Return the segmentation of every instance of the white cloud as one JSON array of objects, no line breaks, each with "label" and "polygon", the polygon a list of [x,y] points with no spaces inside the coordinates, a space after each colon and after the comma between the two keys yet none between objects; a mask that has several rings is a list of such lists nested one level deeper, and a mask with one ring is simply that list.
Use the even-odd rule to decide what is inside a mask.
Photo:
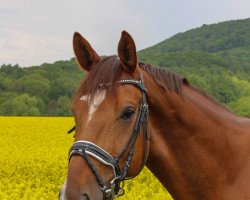
[{"label": "white cloud", "polygon": [[187,30],[202,25],[230,19],[247,18],[250,14],[250,0],[192,0],[188,1],[184,0],[160,0],[156,1],[148,0],[107,0],[103,1],[97,0],[76,0],[72,1],[66,0],[38,0],[34,1],[30,0],[0,0],[0,65],[4,63],[17,63],[23,66],[38,65],[44,62],[51,62],[62,59],[68,59],[73,57],[71,42],[74,31],[80,31],[92,45],[100,55],[107,55],[116,53],[117,45],[122,30],[128,30],[132,35],[136,42],[138,50],[152,45],[163,40],[178,32]]},{"label": "white cloud", "polygon": [[3,50],[1,50],[0,59],[4,63],[21,64],[29,66],[30,65],[35,65],[40,64],[46,62],[53,62],[56,60],[70,58],[68,54],[68,50],[71,46],[68,39],[62,36],[46,36],[34,33],[18,32],[12,32],[9,36],[4,38],[0,38],[0,45]]}]

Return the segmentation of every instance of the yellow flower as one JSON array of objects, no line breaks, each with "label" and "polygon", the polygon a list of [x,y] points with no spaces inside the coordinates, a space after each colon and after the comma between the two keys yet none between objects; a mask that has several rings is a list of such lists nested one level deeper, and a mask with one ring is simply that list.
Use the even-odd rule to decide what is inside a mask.
[{"label": "yellow flower", "polygon": [[[0,200],[49,200],[58,199],[58,192],[62,185],[67,173],[68,151],[73,142],[73,136],[66,134],[67,130],[74,124],[73,118],[65,117],[0,117],[1,130],[0,135]],[[125,186],[126,194],[119,199],[123,200],[141,199],[161,199],[171,200],[171,197],[155,177],[151,174],[149,170],[145,168],[141,174],[131,181],[127,181]]]}]

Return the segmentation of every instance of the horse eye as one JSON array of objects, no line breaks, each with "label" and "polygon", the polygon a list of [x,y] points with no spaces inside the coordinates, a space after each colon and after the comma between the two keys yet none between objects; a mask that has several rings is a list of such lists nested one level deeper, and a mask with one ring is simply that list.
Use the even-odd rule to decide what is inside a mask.
[{"label": "horse eye", "polygon": [[130,107],[126,108],[123,112],[121,116],[122,119],[130,119],[133,115],[135,113],[134,108]]}]

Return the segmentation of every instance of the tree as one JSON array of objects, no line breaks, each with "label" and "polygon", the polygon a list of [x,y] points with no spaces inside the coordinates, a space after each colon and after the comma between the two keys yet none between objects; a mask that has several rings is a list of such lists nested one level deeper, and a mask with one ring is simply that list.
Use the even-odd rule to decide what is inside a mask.
[{"label": "tree", "polygon": [[18,94],[10,92],[1,92],[0,95],[0,107],[1,105],[1,104],[5,102],[6,101],[12,100],[14,98],[18,96]]},{"label": "tree", "polygon": [[57,101],[56,114],[62,116],[60,115],[65,116],[70,116],[71,114],[70,109],[70,105],[71,103],[69,97],[65,96],[62,96],[58,98]]},{"label": "tree", "polygon": [[241,115],[246,117],[250,117],[250,96],[244,96],[246,97],[241,97],[241,98],[235,101],[228,104],[229,107],[235,112]]},{"label": "tree", "polygon": [[27,75],[21,78],[14,81],[10,88],[10,91],[20,93],[18,94],[26,93],[30,95],[31,96],[36,96],[41,98],[45,101],[49,100],[48,99],[49,94],[51,91],[51,87],[50,83],[48,79],[44,78],[37,74],[30,74],[32,75]]},{"label": "tree", "polygon": [[0,76],[0,92],[7,91],[7,90],[11,84],[12,82],[13,81],[9,78],[2,76]]},{"label": "tree", "polygon": [[32,115],[32,116],[36,115],[40,115],[40,112],[37,106],[38,101],[36,97],[31,97],[27,94],[23,94],[23,95],[18,96],[10,100],[7,100],[3,103],[2,104],[0,108],[0,114],[3,115],[18,115],[25,116]]},{"label": "tree", "polygon": [[52,87],[51,96],[52,99],[56,99],[60,97],[61,96],[68,96],[70,99],[73,96],[78,85],[78,82],[74,81],[75,80],[68,77],[58,77],[60,78],[56,78],[52,83]]}]

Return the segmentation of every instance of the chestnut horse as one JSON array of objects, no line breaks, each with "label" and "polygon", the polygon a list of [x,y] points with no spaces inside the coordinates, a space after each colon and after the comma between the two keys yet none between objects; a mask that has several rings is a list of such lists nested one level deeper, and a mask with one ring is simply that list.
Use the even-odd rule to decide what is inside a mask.
[{"label": "chestnut horse", "polygon": [[125,193],[121,186],[123,181],[139,174],[143,166],[147,166],[176,200],[250,200],[250,120],[236,115],[229,111],[203,92],[190,84],[187,79],[161,68],[142,63],[138,63],[135,44],[132,38],[127,32],[123,31],[118,46],[118,57],[114,56],[106,57],[101,59],[88,42],[79,33],[75,33],[73,39],[73,46],[77,61],[82,69],[89,73],[78,89],[72,103],[72,110],[75,120],[75,142],[70,151],[67,177],[60,193],[60,200],[90,200],[113,199]]}]

